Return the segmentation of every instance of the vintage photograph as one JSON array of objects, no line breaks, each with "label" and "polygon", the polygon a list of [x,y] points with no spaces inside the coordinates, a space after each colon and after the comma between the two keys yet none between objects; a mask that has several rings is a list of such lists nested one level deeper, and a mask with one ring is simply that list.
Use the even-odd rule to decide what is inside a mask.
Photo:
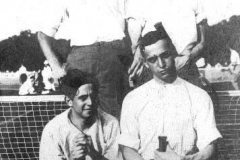
[{"label": "vintage photograph", "polygon": [[47,1],[37,0],[1,0],[0,5],[0,21],[1,25],[0,38],[0,160],[240,160],[240,1],[236,0],[51,0]]}]

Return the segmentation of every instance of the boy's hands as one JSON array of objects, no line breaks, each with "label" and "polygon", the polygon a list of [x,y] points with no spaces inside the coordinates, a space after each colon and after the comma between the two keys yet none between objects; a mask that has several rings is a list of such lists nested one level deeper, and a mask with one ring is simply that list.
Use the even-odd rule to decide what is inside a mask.
[{"label": "boy's hands", "polygon": [[92,140],[90,136],[80,134],[76,136],[75,137],[73,140],[73,146],[71,150],[70,157],[71,160],[84,160],[86,155],[92,156],[91,155],[91,153],[95,152],[95,150],[93,146]]}]

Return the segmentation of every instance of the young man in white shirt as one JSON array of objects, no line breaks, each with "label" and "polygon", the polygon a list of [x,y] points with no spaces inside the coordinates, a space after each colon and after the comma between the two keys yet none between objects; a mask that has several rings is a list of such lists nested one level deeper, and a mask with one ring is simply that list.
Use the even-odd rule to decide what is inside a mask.
[{"label": "young man in white shirt", "polygon": [[119,123],[117,119],[101,110],[99,106],[97,95],[98,89],[98,82],[92,77],[79,70],[75,69],[76,70],[69,70],[66,75],[62,80],[61,85],[62,90],[66,96],[66,101],[70,108],[57,116],[46,125],[43,131],[40,146],[40,160],[74,160],[78,159],[85,160],[121,160],[122,158],[118,148],[117,139],[120,133]]},{"label": "young man in white shirt", "polygon": [[[221,137],[221,136],[216,126],[212,101],[206,92],[201,89],[178,77],[174,59],[178,55],[170,39],[164,31],[157,29],[158,30],[147,33],[142,39],[140,46],[144,60],[144,64],[153,73],[153,79],[129,93],[125,98],[123,104],[121,116],[121,134],[119,142],[123,152],[123,157],[127,160],[133,159],[136,160],[148,160],[152,159],[159,160],[206,160],[215,156],[216,140]],[[168,144],[166,152],[161,152],[157,150],[159,147],[158,136],[166,136],[167,138]]]}]

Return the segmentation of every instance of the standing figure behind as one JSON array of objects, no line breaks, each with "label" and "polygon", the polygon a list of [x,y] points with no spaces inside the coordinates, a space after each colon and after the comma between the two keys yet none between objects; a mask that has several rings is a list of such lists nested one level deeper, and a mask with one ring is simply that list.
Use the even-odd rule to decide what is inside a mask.
[{"label": "standing figure behind", "polygon": [[[99,95],[100,107],[105,111],[119,118],[123,98],[128,89],[127,71],[124,66],[119,57],[123,59],[127,57],[127,46],[123,40],[125,36],[124,0],[74,0],[70,1],[59,1],[62,5],[56,4],[61,7],[55,7],[56,15],[49,15],[54,17],[38,32],[38,37],[42,50],[52,69],[55,78],[61,77],[65,74],[66,70],[73,69],[79,69],[85,72],[95,75],[99,82]],[[67,63],[65,68],[61,60],[53,49],[52,41],[53,42],[52,37],[57,38],[64,38],[70,40],[71,50],[67,56],[66,63]]]}]

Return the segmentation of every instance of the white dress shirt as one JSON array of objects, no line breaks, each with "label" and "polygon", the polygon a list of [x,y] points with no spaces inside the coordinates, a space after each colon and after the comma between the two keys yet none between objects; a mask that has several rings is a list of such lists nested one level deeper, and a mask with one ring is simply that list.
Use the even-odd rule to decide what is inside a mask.
[{"label": "white dress shirt", "polygon": [[50,36],[55,36],[56,39],[62,38],[66,39],[71,40],[71,45],[79,46],[92,44],[96,42],[109,42],[115,40],[121,40],[125,36],[124,31],[125,26],[124,22],[125,12],[124,13],[125,0],[71,0],[56,6],[54,14],[46,18],[46,23],[42,25],[41,31]]},{"label": "white dress shirt", "polygon": [[[73,145],[73,140],[75,136],[79,134],[83,134],[82,131],[78,130],[71,122],[69,118],[69,113],[71,109],[69,109],[57,116],[46,125],[43,131],[40,146],[40,160],[69,160],[70,156],[71,149]],[[117,119],[99,109],[98,112],[98,117],[96,121],[84,134],[91,136],[94,148],[102,154],[106,158],[110,160],[122,160],[122,157],[119,151],[117,140],[120,133],[119,123],[118,123]],[[86,156],[86,160],[91,160],[90,156]]]},{"label": "white dress shirt", "polygon": [[121,135],[119,140],[119,144],[136,149],[145,160],[154,159],[154,150],[158,149],[158,136],[166,136],[170,146],[177,154],[182,155],[190,154],[196,152],[196,147],[200,150],[204,149],[209,144],[221,136],[216,126],[212,102],[210,98],[206,92],[195,86],[179,78],[174,83],[165,85],[159,84],[154,80],[150,81],[129,93],[124,100],[122,109],[121,122]]}]

